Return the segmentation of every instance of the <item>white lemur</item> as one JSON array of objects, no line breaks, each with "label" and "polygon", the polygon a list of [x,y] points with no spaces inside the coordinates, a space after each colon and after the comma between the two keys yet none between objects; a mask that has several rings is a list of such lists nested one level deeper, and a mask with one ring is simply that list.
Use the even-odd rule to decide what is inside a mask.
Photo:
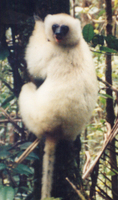
[{"label": "white lemur", "polygon": [[27,62],[29,73],[36,78],[42,78],[46,81],[37,89],[33,83],[28,83],[23,86],[19,98],[19,107],[22,118],[27,128],[35,134],[39,138],[45,135],[46,139],[45,145],[43,163],[43,170],[41,199],[48,197],[50,197],[52,181],[54,159],[56,143],[61,139],[74,140],[86,125],[90,118],[95,105],[97,97],[97,81],[94,67],[91,54],[88,45],[84,40],[81,32],[80,21],[66,14],[57,14],[53,15],[48,15],[43,22],[39,20],[35,24],[34,30],[27,46],[25,58]]}]

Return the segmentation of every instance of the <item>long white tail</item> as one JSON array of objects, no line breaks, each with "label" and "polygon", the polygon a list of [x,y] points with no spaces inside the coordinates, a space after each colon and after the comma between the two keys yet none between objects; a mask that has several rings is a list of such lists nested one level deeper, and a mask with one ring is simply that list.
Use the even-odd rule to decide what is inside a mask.
[{"label": "long white tail", "polygon": [[42,182],[41,199],[42,200],[47,197],[50,197],[51,195],[52,184],[53,176],[54,163],[55,159],[55,154],[56,144],[56,140],[54,138],[48,137],[47,137],[45,142],[45,146],[44,151],[45,152],[43,158],[43,167]]}]

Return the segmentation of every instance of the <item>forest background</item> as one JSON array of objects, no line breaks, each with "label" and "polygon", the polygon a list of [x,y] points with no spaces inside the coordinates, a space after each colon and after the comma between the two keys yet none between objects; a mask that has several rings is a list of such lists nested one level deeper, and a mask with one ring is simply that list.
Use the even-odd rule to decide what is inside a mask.
[{"label": "forest background", "polygon": [[[90,124],[86,128],[81,137],[78,137],[74,144],[69,144],[65,141],[59,144],[57,148],[57,159],[55,164],[54,181],[52,194],[57,200],[59,196],[65,200],[92,199],[97,199],[118,200],[118,153],[117,118],[118,112],[117,108],[118,100],[118,17],[118,0],[70,0],[45,0],[47,1],[39,0],[1,0],[0,5],[0,200],[35,200],[40,199],[41,177],[41,166],[44,142],[42,141],[26,158],[21,161],[16,163],[16,161],[20,156],[32,143],[36,139],[33,134],[28,132],[22,122],[18,109],[18,98],[22,85],[32,79],[27,72],[27,67],[24,58],[25,49],[34,26],[34,13],[38,15],[43,19],[49,12],[51,14],[64,12],[69,13],[73,16],[81,20],[82,30],[83,36],[89,45],[92,53],[98,78],[99,89],[98,100],[96,104]],[[39,86],[42,80],[33,80]],[[100,157],[97,161],[96,159],[100,152]],[[66,156],[62,155],[64,150]],[[69,181],[65,180],[66,176]],[[86,163],[85,154],[87,158]],[[113,139],[111,140],[109,136]],[[82,173],[84,178],[82,178]],[[72,186],[73,182],[74,188]]]}]

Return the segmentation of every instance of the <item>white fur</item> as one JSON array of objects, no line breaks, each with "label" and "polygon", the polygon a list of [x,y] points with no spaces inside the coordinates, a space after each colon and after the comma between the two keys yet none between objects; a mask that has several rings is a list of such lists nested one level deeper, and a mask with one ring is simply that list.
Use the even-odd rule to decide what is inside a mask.
[{"label": "white fur", "polygon": [[[79,20],[65,14],[58,14],[56,15],[48,15],[45,20],[44,23],[40,21],[36,21],[36,24],[32,35],[30,38],[29,43],[26,50],[26,56],[25,56],[28,66],[29,73],[34,76],[40,78],[46,78],[43,84],[37,89],[33,83],[29,83],[24,85],[20,94],[19,100],[19,104],[20,112],[24,122],[29,130],[33,132],[37,137],[40,137],[46,133],[52,138],[61,139],[68,139],[75,140],[77,136],[82,130],[90,119],[93,110],[96,102],[97,96],[97,81],[94,67],[91,54],[89,48],[87,44],[84,40],[81,33],[80,23]],[[63,41],[59,43],[56,42],[52,30],[52,25],[56,23],[57,24],[69,26],[69,31],[67,35]],[[57,132],[58,127],[62,130]],[[48,196],[50,195],[43,195],[43,198]]]}]

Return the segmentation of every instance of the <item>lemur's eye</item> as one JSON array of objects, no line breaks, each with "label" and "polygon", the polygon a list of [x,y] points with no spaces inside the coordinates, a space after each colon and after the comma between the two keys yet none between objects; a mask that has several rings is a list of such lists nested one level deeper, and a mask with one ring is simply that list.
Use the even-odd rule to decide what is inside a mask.
[{"label": "lemur's eye", "polygon": [[69,27],[65,25],[62,25],[61,28],[61,32],[62,32],[64,36],[68,33],[69,29]]},{"label": "lemur's eye", "polygon": [[52,27],[53,32],[55,33],[56,29],[60,26],[57,24],[53,24]]}]

